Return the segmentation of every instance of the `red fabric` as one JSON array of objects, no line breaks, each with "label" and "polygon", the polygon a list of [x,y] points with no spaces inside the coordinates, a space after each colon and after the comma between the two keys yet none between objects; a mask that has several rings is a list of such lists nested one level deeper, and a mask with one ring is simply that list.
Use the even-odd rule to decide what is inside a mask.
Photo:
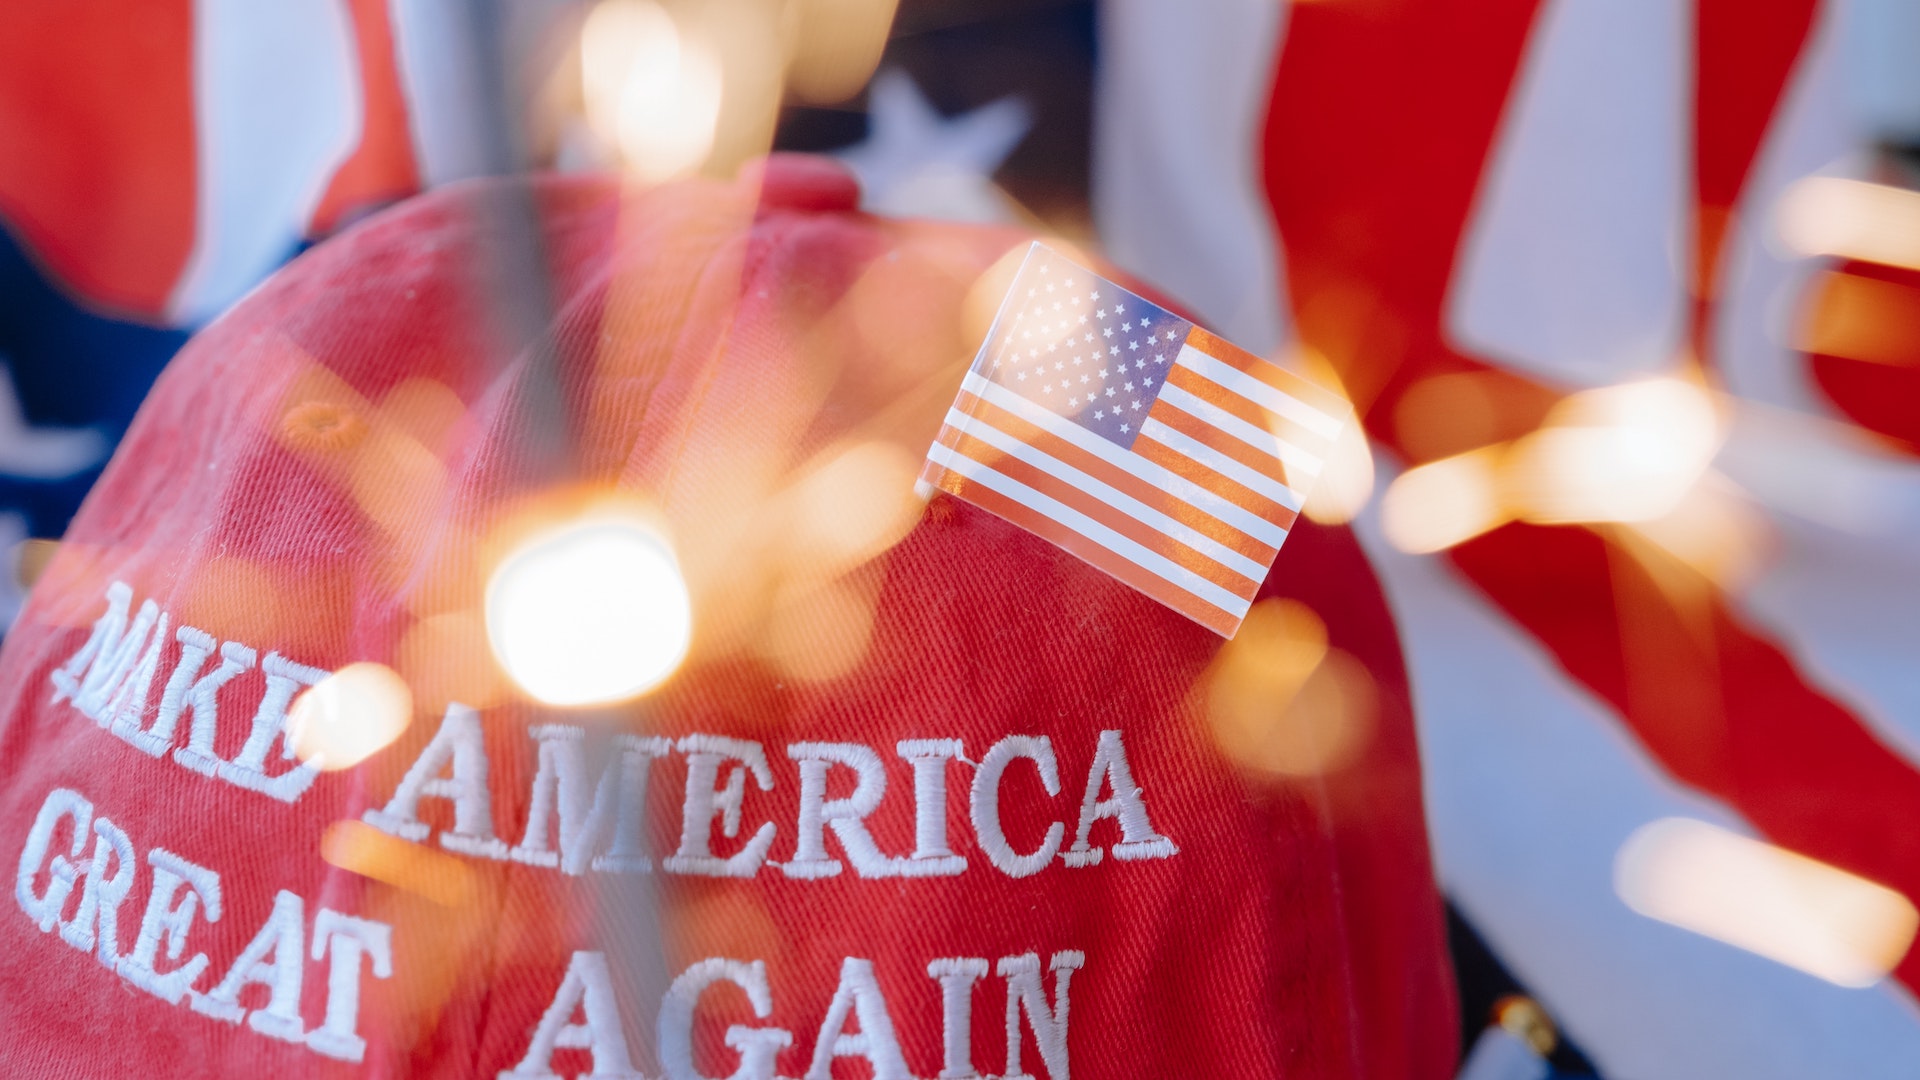
[{"label": "red fabric", "polygon": [[0,36],[0,216],[59,278],[98,303],[148,314],[162,311],[194,243],[196,170],[192,99],[192,5],[185,0],[109,5],[78,5],[32,1],[9,6],[7,33]]},{"label": "red fabric", "polygon": [[[626,198],[604,181],[458,186],[411,203],[310,252],[199,337],[164,376],[0,656],[0,837],[16,856],[50,790],[75,789],[147,851],[157,846],[220,872],[225,917],[192,923],[186,951],[209,955],[201,993],[225,973],[284,888],[321,907],[392,925],[394,976],[361,978],[365,1065],[347,1065],[144,994],[10,905],[0,924],[0,1059],[12,1075],[325,1075],[491,1077],[518,1064],[576,949],[605,953],[636,1070],[658,1077],[653,1023],[664,982],[705,957],[766,961],[772,1016],[756,1020],[737,988],[712,988],[698,1004],[694,1062],[708,1076],[732,1072],[727,1025],[778,1026],[794,1034],[778,1072],[804,1074],[846,957],[870,958],[911,1073],[941,1071],[941,1000],[929,960],[1078,951],[1066,1049],[1081,1080],[1170,1077],[1448,1077],[1455,1060],[1451,990],[1425,839],[1404,669],[1381,593],[1349,533],[1300,522],[1266,588],[1317,613],[1331,646],[1356,658],[1373,688],[1372,732],[1356,758],[1317,778],[1282,781],[1239,770],[1212,742],[1201,693],[1221,640],[989,513],[937,496],[903,539],[844,578],[875,596],[872,641],[855,667],[823,682],[792,679],[755,648],[757,590],[790,539],[766,522],[818,451],[852,437],[924,451],[970,354],[967,289],[1018,236],[875,220],[847,211],[851,188],[808,163],[774,162],[761,201],[752,186],[682,185]],[[696,731],[762,743],[773,790],[747,784],[741,838],[771,820],[775,863],[792,858],[799,777],[784,748],[805,740],[864,744],[887,764],[888,794],[867,823],[887,854],[913,848],[913,780],[893,744],[913,737],[962,739],[970,762],[1008,734],[1047,736],[1058,755],[1061,795],[1045,799],[1028,760],[1009,769],[1000,807],[1013,847],[1027,851],[1057,819],[1071,840],[1100,731],[1119,730],[1153,825],[1180,853],[1007,877],[984,858],[966,808],[972,768],[949,766],[948,836],[969,867],[954,877],[793,880],[769,863],[750,879],[563,873],[396,841],[426,883],[404,889],[331,866],[318,850],[329,827],[383,806],[442,719],[407,650],[422,625],[475,611],[493,543],[533,511],[580,498],[546,491],[529,446],[531,351],[504,337],[483,269],[516,234],[487,210],[533,197],[557,303],[550,323],[583,486],[645,497],[675,537],[700,627],[684,669],[618,723],[672,737]],[[51,672],[79,648],[112,580],[210,634],[331,670],[358,659],[389,663],[414,680],[418,715],[397,743],[285,804],[146,755],[52,697]],[[593,722],[500,693],[482,707],[495,833],[520,840],[536,761],[529,724]],[[972,1059],[982,1076],[1004,1072],[1006,979],[990,973],[972,991]],[[648,826],[655,860],[675,849],[686,766],[678,752],[652,766]],[[222,690],[220,754],[235,755],[262,685],[254,671]],[[425,379],[440,384],[461,407],[435,424],[400,408]],[[329,991],[325,963],[307,960],[301,1021],[319,1027]],[[120,949],[130,948],[153,878],[145,863],[120,913]],[[359,471],[347,460],[405,434],[417,447]],[[320,434],[298,426],[320,403],[352,417]],[[420,814],[438,832],[455,826],[447,799],[426,798]],[[554,1071],[584,1076],[588,1052],[560,1049]],[[1024,1019],[1025,1072],[1048,1077]],[[1101,848],[1121,839],[1109,819],[1090,834]],[[867,1064],[842,1060],[832,1075],[864,1078]],[[45,868],[27,867],[30,893],[49,887]],[[240,1003],[264,1009],[268,992],[254,985]],[[646,918],[656,886],[665,925]]]}]

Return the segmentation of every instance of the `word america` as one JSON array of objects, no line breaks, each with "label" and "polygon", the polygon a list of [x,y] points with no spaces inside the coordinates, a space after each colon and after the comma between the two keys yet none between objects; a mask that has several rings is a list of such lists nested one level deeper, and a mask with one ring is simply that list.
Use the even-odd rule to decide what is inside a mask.
[{"label": "word america", "polygon": [[[1032,1080],[1022,1068],[1023,1013],[1049,1080],[1070,1080],[1068,1037],[1070,980],[1087,960],[1081,951],[1055,951],[1046,966],[1055,980],[1052,1003],[1046,998],[1041,961],[1035,952],[1001,958],[993,965],[978,957],[938,958],[926,965],[927,976],[938,984],[943,1028],[941,1080]],[[526,1054],[515,1068],[499,1073],[497,1080],[557,1080],[552,1059],[559,1048],[585,1049],[591,1054],[591,1070],[581,1075],[596,1080],[647,1080],[634,1068],[615,993],[616,982],[603,952],[575,951],[558,992],[533,1031]],[[901,1049],[887,1001],[870,960],[848,956],[818,1034],[809,1065],[799,1080],[832,1080],[834,1062],[841,1058],[864,1058],[875,1080],[914,1080]],[[715,1080],[696,1068],[693,1050],[694,1013],[703,995],[729,985],[746,997],[756,1018],[765,1021],[773,1015],[773,1000],[764,962],[711,958],[693,964],[673,981],[660,1004],[655,1032],[657,1051],[666,1080]],[[971,1011],[976,985],[991,971],[1005,982],[1006,1070],[997,1077],[982,1077],[975,1069],[971,1045]],[[724,1033],[724,1044],[738,1053],[738,1065],[725,1080],[775,1080],[776,1056],[795,1041],[792,1032],[777,1027],[733,1024]],[[846,1032],[849,1020],[857,1020],[859,1032]]]},{"label": "word america", "polygon": [[[141,861],[128,835],[76,791],[58,787],[47,796],[32,825],[18,865],[15,894],[19,906],[42,932],[55,932],[72,948],[95,955],[103,966],[133,986],[165,1001],[234,1025],[242,1022],[261,1035],[297,1044],[326,1057],[357,1063],[363,1060],[366,1043],[357,1030],[363,969],[382,979],[392,976],[391,926],[321,907],[308,930],[303,897],[281,889],[259,930],[210,989],[195,989],[212,962],[201,952],[161,970],[162,950],[169,961],[179,961],[196,920],[215,923],[224,916],[220,873],[157,846],[146,851],[149,888],[131,951],[121,951],[121,911],[141,876]],[[314,961],[329,960],[327,1000],[321,1025],[308,1031],[299,1012],[308,956]],[[254,983],[268,988],[267,1005],[250,1011],[240,1004],[241,991]],[[54,843],[61,822],[71,822],[71,839],[63,852]],[[66,914],[77,884],[79,899]]]},{"label": "word america", "polygon": [[[530,728],[538,755],[522,840],[511,847],[494,833],[487,755],[477,712],[456,703],[382,808],[365,811],[362,820],[398,838],[421,843],[434,830],[418,816],[423,798],[450,800],[454,826],[437,834],[439,845],[462,854],[556,868],[567,874],[649,872],[653,865],[641,848],[651,762],[677,751],[687,759],[679,848],[661,864],[669,874],[752,878],[767,862],[778,828],[765,821],[732,854],[716,854],[711,847],[715,820],[726,838],[740,836],[747,776],[764,792],[775,786],[764,749],[759,742],[698,733],[671,742],[659,736],[614,735],[611,758],[597,777],[589,777],[583,728],[554,724]],[[948,833],[947,774],[950,763],[964,758],[960,739],[922,739],[897,742],[896,753],[913,769],[915,848],[906,857],[883,854],[865,823],[885,797],[888,779],[878,752],[856,743],[798,742],[785,747],[800,775],[793,854],[777,868],[790,879],[819,879],[842,874],[843,863],[825,847],[829,828],[858,877],[947,877],[965,872],[968,860],[952,850]],[[1049,798],[1061,794],[1058,761],[1048,736],[1009,735],[994,743],[976,764],[970,790],[970,817],[979,849],[996,869],[1013,878],[1029,877],[1058,860],[1071,868],[1098,865],[1109,850],[1117,860],[1164,859],[1179,853],[1173,841],[1155,831],[1117,729],[1099,733],[1071,844],[1064,847],[1066,824],[1053,820],[1035,849],[1017,852],[1001,827],[1000,793],[1015,762],[1025,760]],[[1089,842],[1094,824],[1104,819],[1116,819],[1122,838],[1107,849]],[[829,774],[837,767],[854,773],[854,791],[842,798],[827,798]]]}]

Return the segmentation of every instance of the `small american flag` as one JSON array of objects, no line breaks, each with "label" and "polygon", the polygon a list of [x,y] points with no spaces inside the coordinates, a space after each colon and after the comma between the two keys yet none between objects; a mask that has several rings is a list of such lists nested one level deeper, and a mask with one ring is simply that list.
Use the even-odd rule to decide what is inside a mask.
[{"label": "small american flag", "polygon": [[921,480],[1016,523],[1227,638],[1236,633],[1340,427],[1346,406],[1339,398],[1109,282],[1036,243],[1029,251],[930,452]]}]

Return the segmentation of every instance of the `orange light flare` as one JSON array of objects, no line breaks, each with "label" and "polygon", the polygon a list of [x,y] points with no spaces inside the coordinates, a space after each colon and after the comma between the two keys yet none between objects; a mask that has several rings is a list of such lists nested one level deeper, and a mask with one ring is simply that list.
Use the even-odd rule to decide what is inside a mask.
[{"label": "orange light flare", "polygon": [[393,886],[447,908],[461,908],[471,903],[479,889],[472,870],[460,859],[423,846],[402,841],[358,820],[342,820],[329,825],[321,837],[321,857],[332,866]]},{"label": "orange light flare", "polygon": [[1790,252],[1805,257],[1828,256],[1920,270],[1920,192],[1854,179],[1818,176],[1802,179],[1789,187],[1775,206],[1774,221],[1777,237]]},{"label": "orange light flare", "polygon": [[1903,283],[1838,271],[1822,273],[1807,287],[1805,307],[1793,323],[1792,344],[1800,351],[1882,365],[1911,368],[1920,366],[1920,290]]},{"label": "orange light flare", "polygon": [[1738,556],[1758,546],[1752,531],[1758,518],[1745,511],[1739,490],[1709,467],[1725,438],[1724,407],[1696,383],[1678,378],[1654,378],[1572,394],[1553,408],[1538,429],[1515,440],[1481,447],[1415,467],[1394,480],[1383,499],[1382,524],[1389,541],[1406,552],[1423,553],[1443,550],[1513,520],[1542,524],[1624,524],[1692,564],[1728,572],[1751,566]]},{"label": "orange light flare", "polygon": [[1792,851],[1697,820],[1668,817],[1641,827],[1625,840],[1615,860],[1615,888],[1622,901],[1638,913],[1752,952],[1841,986],[1866,987],[1877,983],[1906,955],[1920,922],[1920,914],[1906,897],[1882,885]]},{"label": "orange light flare", "polygon": [[[1372,454],[1363,424],[1350,403],[1342,414],[1339,433],[1325,458],[1321,472],[1314,481],[1301,511],[1310,519],[1321,524],[1334,525],[1345,524],[1357,516],[1373,496],[1376,478]],[[1303,345],[1295,348],[1288,362],[1279,365],[1298,371],[1314,382],[1333,391],[1345,402],[1352,400],[1337,370],[1318,350]]]},{"label": "orange light flare", "polygon": [[1357,759],[1371,736],[1376,719],[1377,691],[1363,664],[1345,651],[1329,646],[1324,623],[1313,610],[1294,600],[1270,599],[1254,604],[1236,637],[1225,645],[1200,683],[1205,713],[1215,743],[1228,758],[1249,771],[1280,778],[1302,778],[1334,772]]},{"label": "orange light flare", "polygon": [[354,662],[333,672],[295,699],[288,713],[287,740],[299,760],[326,772],[355,766],[395,741],[409,725],[413,712],[413,697],[406,681],[386,665],[370,662]]},{"label": "orange light flare", "polygon": [[925,505],[914,492],[919,460],[899,444],[881,440],[857,440],[831,445],[800,470],[768,510],[769,535],[778,538],[769,585],[772,591],[756,649],[787,677],[810,682],[828,681],[852,670],[866,657],[882,582],[878,574],[858,571],[901,540],[916,524]]}]

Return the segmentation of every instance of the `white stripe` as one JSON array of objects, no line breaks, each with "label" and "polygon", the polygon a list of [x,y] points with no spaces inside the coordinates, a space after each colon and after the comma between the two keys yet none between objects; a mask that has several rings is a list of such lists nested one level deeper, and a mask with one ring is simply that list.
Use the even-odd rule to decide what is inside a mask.
[{"label": "white stripe", "polygon": [[[1119,447],[1101,437],[970,371],[962,382],[964,390],[996,406],[1182,500],[1213,517],[1276,548],[1282,545],[1288,531],[1218,494]],[[1276,499],[1291,510],[1299,510],[1298,498]]]},{"label": "white stripe", "polygon": [[1183,345],[1176,363],[1245,398],[1330,440],[1337,437],[1343,426],[1342,419],[1331,416],[1312,406],[1189,345]]},{"label": "white stripe", "polygon": [[1237,618],[1244,617],[1251,601],[1238,596],[1055,500],[935,442],[928,457],[955,474],[965,477],[1079,533],[1138,566]]},{"label": "white stripe", "polygon": [[952,409],[946,419],[946,423],[1094,497],[1147,526],[1189,547],[1257,583],[1265,578],[1268,567],[1246,557],[1205,535],[1016,437],[1000,431],[984,421]]},{"label": "white stripe", "polygon": [[337,166],[349,156],[360,137],[361,84],[352,29],[344,6],[330,0],[194,0],[193,68],[197,179],[194,247],[168,301],[169,317],[189,326],[212,318],[293,253]]},{"label": "white stripe", "polygon": [[1141,426],[1141,435],[1161,442],[1182,455],[1235,481],[1293,510],[1299,511],[1301,497],[1290,488],[1272,479],[1156,420],[1149,419]]},{"label": "white stripe", "polygon": [[1569,680],[1555,660],[1436,559],[1401,554],[1380,537],[1377,510],[1368,510],[1355,528],[1386,588],[1404,643],[1413,690],[1429,824],[1441,880],[1501,957],[1595,1060],[1602,1075],[1660,1080],[1799,1080],[1806,1077],[1891,1078],[1909,1076],[1920,1057],[1920,1017],[1903,989],[1889,981],[1869,990],[1841,988],[1712,940],[1634,914],[1619,899],[1612,884],[1616,854],[1634,829],[1667,816],[1693,817],[1748,831],[1723,808],[1674,782],[1623,729],[1619,716]]},{"label": "white stripe", "polygon": [[1103,0],[1097,22],[1100,60],[1094,80],[1092,204],[1103,246],[1114,261],[1197,306],[1206,324],[1259,353],[1284,344],[1286,305],[1275,301],[1286,294],[1272,214],[1264,186],[1265,125],[1275,68],[1287,19],[1287,5],[1269,0],[1208,0],[1205,6],[1149,0]]},{"label": "white stripe", "polygon": [[497,139],[489,134],[486,83],[490,75],[479,57],[486,53],[476,35],[480,21],[468,5],[435,0],[387,0],[396,64],[407,102],[412,147],[424,187],[502,171],[504,164],[491,159]]},{"label": "white stripe", "polygon": [[1268,431],[1249,423],[1179,387],[1169,383],[1162,386],[1160,400],[1193,415],[1215,428],[1221,430],[1253,448],[1311,476],[1317,476],[1323,465],[1321,459]]},{"label": "white stripe", "polygon": [[1675,240],[1690,235],[1693,203],[1693,5],[1675,0],[1553,0],[1540,6],[1520,73],[1508,98],[1499,138],[1483,172],[1446,301],[1446,331],[1464,352],[1501,362],[1549,382],[1591,386],[1671,368],[1681,354],[1689,309],[1690,246]]}]

